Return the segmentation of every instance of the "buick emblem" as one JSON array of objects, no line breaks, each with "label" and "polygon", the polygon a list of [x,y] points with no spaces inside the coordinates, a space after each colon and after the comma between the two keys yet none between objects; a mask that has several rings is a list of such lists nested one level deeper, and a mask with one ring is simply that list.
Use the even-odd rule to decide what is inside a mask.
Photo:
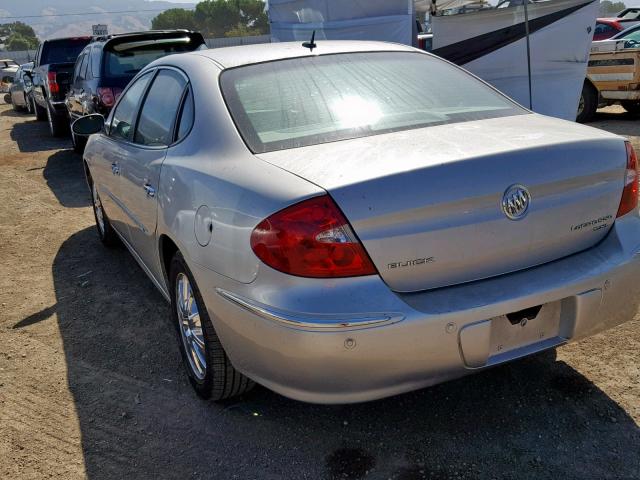
[{"label": "buick emblem", "polygon": [[531,201],[531,196],[527,188],[519,184],[514,184],[507,189],[503,195],[501,206],[504,213],[510,220],[517,220],[523,218],[526,214],[529,208]]}]

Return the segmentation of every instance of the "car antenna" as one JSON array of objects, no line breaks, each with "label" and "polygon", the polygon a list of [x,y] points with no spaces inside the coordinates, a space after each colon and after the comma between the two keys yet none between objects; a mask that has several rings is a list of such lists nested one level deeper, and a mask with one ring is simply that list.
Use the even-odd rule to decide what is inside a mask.
[{"label": "car antenna", "polygon": [[313,50],[313,49],[317,47],[317,45],[315,42],[315,35],[316,31],[314,30],[313,30],[311,38],[309,42],[305,42],[301,45],[305,48],[309,48],[311,53]]}]

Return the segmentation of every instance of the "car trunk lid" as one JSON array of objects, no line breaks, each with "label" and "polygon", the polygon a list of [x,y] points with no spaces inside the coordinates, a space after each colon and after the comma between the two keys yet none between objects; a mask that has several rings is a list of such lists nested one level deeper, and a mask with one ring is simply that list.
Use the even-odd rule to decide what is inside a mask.
[{"label": "car trunk lid", "polygon": [[[345,214],[384,280],[393,290],[407,292],[447,286],[507,273],[544,263],[587,249],[603,238],[614,222],[623,187],[626,156],[624,143],[619,137],[579,125],[535,115],[521,115],[503,118],[438,126],[262,154],[260,158],[302,177],[327,190]],[[524,185],[532,197],[526,215],[518,220],[509,220],[501,206],[505,191],[512,185]]]}]

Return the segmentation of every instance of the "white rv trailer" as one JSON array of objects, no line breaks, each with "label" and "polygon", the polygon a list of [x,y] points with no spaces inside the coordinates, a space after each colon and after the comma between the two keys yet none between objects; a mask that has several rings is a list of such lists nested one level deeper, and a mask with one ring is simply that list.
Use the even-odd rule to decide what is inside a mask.
[{"label": "white rv trailer", "polygon": [[[545,0],[541,1],[505,0],[493,7],[482,0],[270,0],[268,4],[272,41],[306,41],[315,30],[317,42],[323,39],[378,40],[417,45],[416,13],[431,12],[431,24],[433,31],[433,53],[464,67],[525,106],[539,113],[575,121],[578,102],[586,74],[589,52],[598,11],[598,2],[594,0]],[[456,11],[472,10],[467,13],[450,15]]]}]

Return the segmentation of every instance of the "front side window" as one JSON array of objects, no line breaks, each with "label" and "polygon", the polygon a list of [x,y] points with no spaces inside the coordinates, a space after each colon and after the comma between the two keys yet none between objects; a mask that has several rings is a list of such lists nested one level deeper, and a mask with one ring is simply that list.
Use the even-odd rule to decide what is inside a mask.
[{"label": "front side window", "polygon": [[283,60],[245,66],[228,70],[221,74],[221,87],[234,121],[250,149],[257,153],[305,146],[428,126],[522,114],[527,111],[478,80],[461,70],[435,57],[413,52],[368,52],[330,55]]},{"label": "front side window", "polygon": [[125,93],[119,102],[114,112],[111,123],[110,131],[110,135],[115,138],[131,141],[133,134],[133,126],[135,119],[137,108],[149,82],[152,76],[151,71],[137,79]]},{"label": "front side window", "polygon": [[187,82],[181,74],[173,70],[164,69],[159,72],[150,88],[142,107],[136,131],[134,142],[145,146],[166,146],[172,143],[173,137],[173,128],[185,87]]}]

